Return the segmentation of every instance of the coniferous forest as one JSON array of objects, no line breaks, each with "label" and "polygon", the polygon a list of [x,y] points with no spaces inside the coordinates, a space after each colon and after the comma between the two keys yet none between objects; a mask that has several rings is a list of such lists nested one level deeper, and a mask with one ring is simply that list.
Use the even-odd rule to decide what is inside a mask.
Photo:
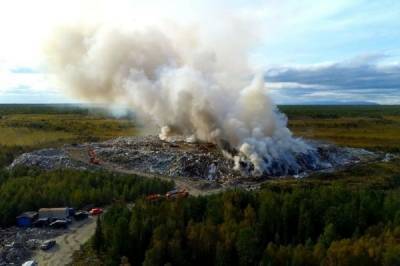
[{"label": "coniferous forest", "polygon": [[143,200],[136,201],[135,207],[130,210],[120,204],[114,205],[99,221],[96,233],[88,250],[93,250],[105,265],[118,265],[124,261],[134,265],[400,265],[400,194],[397,190],[386,193],[381,191],[362,190],[352,190],[340,185],[322,188],[297,188],[285,191],[265,189],[258,193],[238,191],[231,191],[216,195],[204,197],[193,197],[176,201],[165,201],[157,203],[150,203]]}]

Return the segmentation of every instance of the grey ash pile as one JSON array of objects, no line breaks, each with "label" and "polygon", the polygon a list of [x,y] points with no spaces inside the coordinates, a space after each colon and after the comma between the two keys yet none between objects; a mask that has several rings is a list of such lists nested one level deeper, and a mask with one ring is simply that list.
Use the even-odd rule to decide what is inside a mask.
[{"label": "grey ash pile", "polygon": [[42,243],[46,240],[53,238],[65,232],[63,231],[51,229],[31,228],[8,227],[10,228],[0,229],[0,266],[17,265],[21,265],[25,261],[32,257],[33,251],[39,248]]}]

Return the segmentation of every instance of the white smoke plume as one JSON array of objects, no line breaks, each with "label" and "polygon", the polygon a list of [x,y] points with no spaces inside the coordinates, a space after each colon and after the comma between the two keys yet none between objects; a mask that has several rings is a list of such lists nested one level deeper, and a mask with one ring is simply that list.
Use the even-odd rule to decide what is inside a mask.
[{"label": "white smoke plume", "polygon": [[166,140],[175,135],[187,136],[190,140],[218,143],[234,161],[237,169],[247,169],[249,175],[273,174],[270,169],[278,167],[282,173],[300,172],[300,167],[296,161],[296,155],[313,153],[312,148],[301,140],[293,137],[287,126],[286,117],[278,112],[266,93],[263,77],[251,68],[248,61],[248,54],[254,39],[250,31],[235,23],[209,38],[197,28],[180,28],[176,26],[168,26],[132,28],[120,28],[101,25],[90,27],[67,27],[57,30],[47,44],[46,52],[49,69],[56,75],[62,87],[71,94],[83,100],[95,102],[105,102],[115,105],[121,104],[130,106],[136,113],[160,127],[160,138]]}]

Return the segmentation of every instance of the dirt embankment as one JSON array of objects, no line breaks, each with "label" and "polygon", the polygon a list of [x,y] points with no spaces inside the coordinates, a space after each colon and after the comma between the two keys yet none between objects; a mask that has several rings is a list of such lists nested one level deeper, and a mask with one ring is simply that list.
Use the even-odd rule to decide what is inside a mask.
[{"label": "dirt embankment", "polygon": [[70,232],[62,235],[55,238],[57,245],[53,248],[47,251],[40,250],[36,252],[34,258],[40,266],[49,266],[58,265],[56,266],[68,265],[72,260],[72,256],[74,252],[80,249],[81,245],[88,241],[95,231],[96,225],[96,221],[97,217],[91,217],[81,222],[76,222],[70,226]]}]

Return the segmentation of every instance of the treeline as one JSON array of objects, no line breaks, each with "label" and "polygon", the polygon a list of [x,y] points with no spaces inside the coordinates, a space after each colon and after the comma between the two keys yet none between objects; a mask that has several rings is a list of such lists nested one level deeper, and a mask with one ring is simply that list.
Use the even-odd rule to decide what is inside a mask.
[{"label": "treeline", "polygon": [[89,108],[81,106],[74,104],[0,104],[0,115],[21,114],[78,114],[85,115],[89,114]]},{"label": "treeline", "polygon": [[381,118],[385,116],[400,116],[400,105],[279,105],[278,108],[287,115],[289,119],[293,119],[305,117],[316,118],[324,118],[328,119],[333,118],[348,117]]},{"label": "treeline", "polygon": [[8,146],[0,145],[0,169],[9,165],[10,165],[16,156],[24,152],[25,150],[27,150],[20,146]]},{"label": "treeline", "polygon": [[346,118],[348,119],[329,120],[325,120],[317,119],[313,120],[311,119],[307,120],[307,119],[289,120],[289,126],[293,128],[294,127],[307,128],[318,128],[322,129],[337,128],[347,129],[358,128],[370,128],[376,126],[398,125],[397,119],[388,119],[382,118],[378,119],[374,118]]},{"label": "treeline", "polygon": [[119,265],[121,261],[136,265],[399,265],[400,251],[400,194],[398,190],[389,192],[366,190],[351,190],[341,186],[331,186],[308,189],[296,189],[289,191],[276,191],[265,189],[257,193],[234,191],[206,197],[200,197],[154,203],[138,200],[131,210],[120,204],[115,205],[101,219],[92,242],[92,247],[104,265]]},{"label": "treeline", "polygon": [[133,123],[127,120],[121,120],[111,119],[93,116],[67,115],[60,115],[58,116],[51,116],[31,117],[28,119],[13,118],[3,119],[0,124],[3,127],[20,129],[25,128],[33,130],[54,131],[59,131],[71,133],[77,136],[77,141],[97,141],[105,136],[108,137],[121,132],[129,130],[133,130],[134,126]]},{"label": "treeline", "polygon": [[108,106],[104,105],[95,105],[73,104],[0,104],[0,119],[2,115],[25,114],[31,115],[34,114],[51,114],[49,115],[68,114],[83,115],[87,116],[92,115],[108,117],[116,116],[120,117],[129,118],[135,117],[133,111],[127,108],[121,108],[116,114],[115,110],[111,112]]},{"label": "treeline", "polygon": [[42,172],[34,169],[20,168],[13,171],[0,170],[0,226],[7,226],[15,224],[15,217],[22,212],[32,210],[36,210],[43,207],[48,207],[67,206],[79,208],[89,204],[94,204],[100,206],[112,203],[116,201],[132,201],[143,195],[153,192],[163,193],[173,188],[173,183],[153,179],[149,179],[131,175],[124,175],[106,172],[96,172],[65,170],[57,170],[49,172]]}]

